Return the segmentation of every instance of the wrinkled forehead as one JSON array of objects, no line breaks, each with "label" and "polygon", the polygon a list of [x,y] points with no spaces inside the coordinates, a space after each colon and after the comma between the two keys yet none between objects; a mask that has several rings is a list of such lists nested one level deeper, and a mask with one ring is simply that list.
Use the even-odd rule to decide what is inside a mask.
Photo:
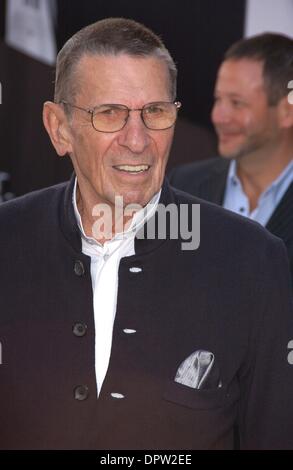
[{"label": "wrinkled forehead", "polygon": [[168,68],[165,62],[157,57],[152,55],[148,56],[134,56],[126,54],[108,55],[87,55],[82,57],[76,65],[72,77],[72,88],[76,94],[86,95],[90,94],[99,95],[103,95],[103,99],[109,102],[115,102],[120,95],[132,93],[134,97],[142,95],[154,95],[153,100],[167,100],[171,99],[171,86]]}]

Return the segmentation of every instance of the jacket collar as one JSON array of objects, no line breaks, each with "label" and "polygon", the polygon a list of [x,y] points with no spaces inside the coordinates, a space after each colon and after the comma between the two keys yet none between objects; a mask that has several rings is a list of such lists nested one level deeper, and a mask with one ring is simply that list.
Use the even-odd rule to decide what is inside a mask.
[{"label": "jacket collar", "polygon": [[217,159],[217,160],[209,172],[207,177],[202,180],[199,186],[198,196],[209,201],[222,206],[223,201],[226,183],[228,173],[229,169],[230,161],[221,157]]},{"label": "jacket collar", "polygon": [[74,212],[74,209],[72,201],[73,192],[75,180],[75,174],[73,173],[67,185],[66,184],[64,195],[60,205],[60,213],[59,213],[61,229],[65,237],[75,251],[81,252],[82,247],[80,231],[77,222]]},{"label": "jacket collar", "polygon": [[[155,213],[142,228],[138,233],[135,239],[135,251],[136,255],[138,255],[150,252],[158,248],[170,238],[170,223],[166,222],[166,236],[164,239],[160,239],[158,235],[158,230],[160,226],[158,222],[159,213],[157,207],[157,211]],[[175,197],[167,179],[165,178],[163,183],[160,200],[159,201],[159,206],[167,206],[172,203],[175,204]],[[150,238],[147,234],[147,230],[150,230],[153,236]]]},{"label": "jacket collar", "polygon": [[292,238],[293,234],[293,213],[292,209],[293,205],[293,181],[289,186],[286,192],[275,210],[272,215],[266,226],[269,231],[275,235],[283,239],[285,242]]},{"label": "jacket collar", "polygon": [[[59,216],[61,229],[65,237],[75,251],[80,252],[82,251],[81,235],[74,211],[72,199],[75,180],[75,174],[73,173],[70,180],[65,188],[64,196],[61,202]],[[136,254],[143,254],[141,253],[152,251],[166,241],[165,239],[159,239],[157,234],[158,224],[158,212],[157,210],[153,217],[149,220],[148,224],[154,224],[155,229],[154,234],[154,238],[142,238],[142,231],[146,229],[146,223],[142,228],[135,239],[135,250]],[[159,204],[166,206],[171,203],[175,202],[174,195],[166,178],[164,179]],[[168,226],[166,230],[167,239],[170,231]]]}]

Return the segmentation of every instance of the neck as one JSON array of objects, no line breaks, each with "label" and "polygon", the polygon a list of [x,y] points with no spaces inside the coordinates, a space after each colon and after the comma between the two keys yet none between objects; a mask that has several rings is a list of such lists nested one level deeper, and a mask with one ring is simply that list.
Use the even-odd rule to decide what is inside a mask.
[{"label": "neck", "polygon": [[107,241],[111,240],[118,233],[120,233],[128,229],[136,211],[135,207],[132,212],[131,210],[126,212],[122,206],[115,206],[109,202],[102,201],[94,197],[86,197],[78,183],[76,194],[77,207],[81,218],[83,228],[86,236],[95,238],[94,239],[102,245]]},{"label": "neck", "polygon": [[284,145],[281,146],[273,152],[264,154],[259,153],[254,155],[250,154],[237,160],[237,175],[241,182],[243,189],[249,200],[250,204],[250,212],[257,206],[258,198],[283,171],[292,159],[293,147],[293,142],[290,146]]}]

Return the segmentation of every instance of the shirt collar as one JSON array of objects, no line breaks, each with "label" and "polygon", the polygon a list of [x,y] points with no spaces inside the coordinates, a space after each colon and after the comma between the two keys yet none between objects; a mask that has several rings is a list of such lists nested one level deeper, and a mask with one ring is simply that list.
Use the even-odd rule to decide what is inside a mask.
[{"label": "shirt collar", "polygon": [[[160,199],[161,194],[161,190],[157,193],[156,193],[146,206],[134,214],[131,223],[127,230],[121,233],[117,233],[108,243],[110,243],[118,240],[122,240],[130,237],[134,238],[136,234],[139,230],[145,223],[148,220],[152,217],[156,210]],[[81,218],[77,205],[77,200],[76,196],[77,188],[77,176],[75,179],[72,196],[72,201],[74,212],[79,230],[83,239],[93,244],[94,243],[101,246],[99,242],[92,237],[87,236],[84,230]]]},{"label": "shirt collar", "polygon": [[291,172],[291,178],[293,181],[293,161],[292,159],[289,163],[278,177],[271,183],[270,187],[274,188],[275,187],[279,187]]},{"label": "shirt collar", "polygon": [[236,162],[233,158],[230,163],[227,177],[229,182],[233,183],[234,182],[239,182],[239,179],[236,172]]},{"label": "shirt collar", "polygon": [[[288,179],[293,182],[293,161],[292,159],[282,172],[265,190],[261,195],[260,198],[272,191],[274,192],[275,197],[277,197],[279,191],[282,187],[283,183]],[[234,158],[230,163],[227,178],[229,183],[235,184],[236,183],[240,184],[242,189],[242,186],[236,172],[236,161]]]}]

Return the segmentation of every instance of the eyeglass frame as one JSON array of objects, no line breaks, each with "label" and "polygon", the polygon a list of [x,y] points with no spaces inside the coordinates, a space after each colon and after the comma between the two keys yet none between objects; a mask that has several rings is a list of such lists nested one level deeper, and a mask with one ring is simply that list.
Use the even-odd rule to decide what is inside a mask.
[{"label": "eyeglass frame", "polygon": [[[147,129],[157,131],[166,130],[174,126],[177,118],[177,113],[173,124],[165,128],[159,129],[153,129],[147,126],[144,120],[143,115],[143,110],[148,106],[156,104],[171,104],[175,105],[176,109],[176,114],[183,104],[179,101],[175,101],[165,102],[161,101],[155,102],[151,102],[146,104],[141,108],[130,108],[126,105],[115,103],[107,103],[95,106],[94,108],[84,108],[70,103],[65,100],[60,100],[58,104],[62,104],[66,106],[66,105],[86,112],[91,115],[91,123],[94,130],[98,132],[109,133],[113,133],[121,131],[126,125],[128,121],[129,117],[131,111],[140,111],[140,116],[143,123]],[[102,131],[98,129],[94,126],[94,111],[101,106],[118,106],[122,107],[128,111],[128,114],[124,124],[120,129],[113,131]]]}]

